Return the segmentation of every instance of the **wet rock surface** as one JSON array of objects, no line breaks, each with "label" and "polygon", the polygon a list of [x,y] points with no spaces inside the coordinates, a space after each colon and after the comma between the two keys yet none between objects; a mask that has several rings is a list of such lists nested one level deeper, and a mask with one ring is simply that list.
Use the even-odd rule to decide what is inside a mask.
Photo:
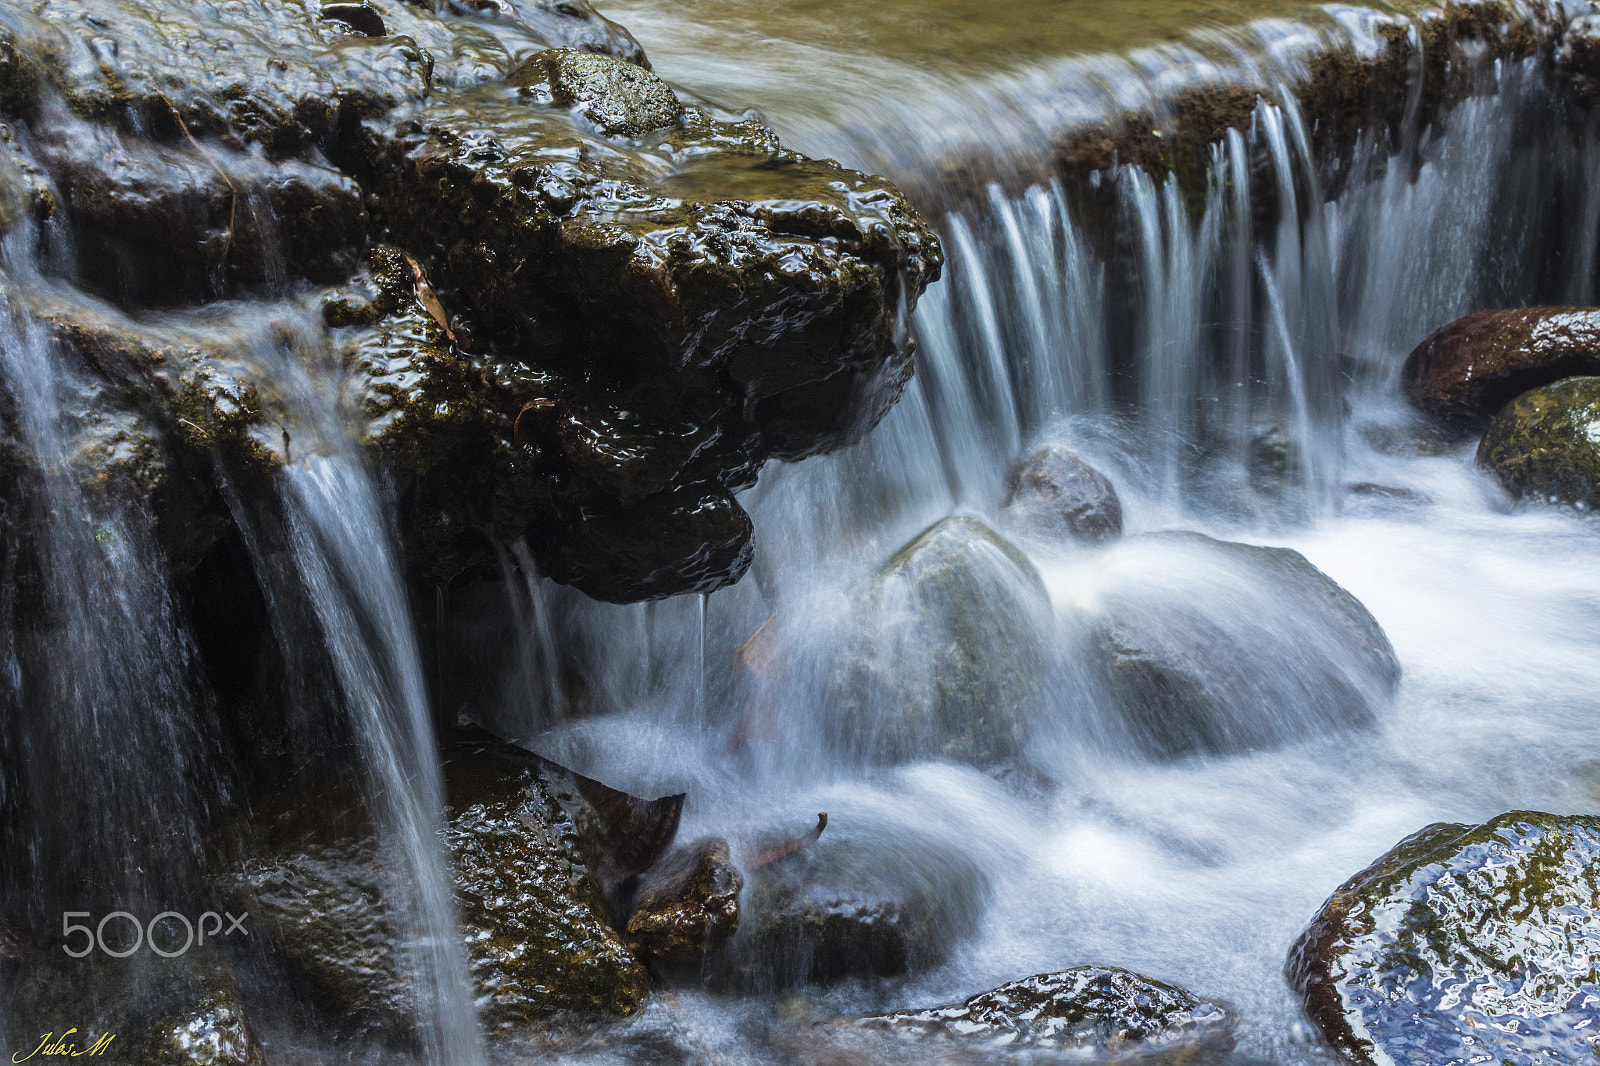
[{"label": "wet rock surface", "polygon": [[[307,7],[273,0],[258,12],[219,2],[173,8],[108,0],[48,0],[7,31],[4,219],[50,219],[52,229],[80,284],[130,312],[337,282],[360,271],[352,289],[377,313],[352,316],[363,300],[336,297],[330,337],[302,336],[301,347],[346,346],[374,410],[380,454],[402,474],[409,558],[431,580],[495,566],[493,546],[527,536],[544,571],[599,598],[626,601],[718,588],[749,566],[751,523],[733,497],[770,457],[797,460],[859,439],[897,400],[911,372],[904,316],[940,270],[939,244],[891,183],[787,152],[764,126],[686,106],[649,69],[637,44],[583,3],[459,2],[451,14],[389,0]],[[390,277],[396,253],[414,270],[416,300]],[[244,409],[244,432],[266,429]]]},{"label": "wet rock surface", "polygon": [[1600,891],[1594,874],[1600,854],[1600,819],[1512,811],[1478,827],[1438,823],[1413,835],[1338,888],[1291,951],[1286,975],[1324,1037],[1347,1059],[1361,1064],[1393,1063],[1397,1066],[1450,1066],[1472,1062],[1587,1062],[1596,1055],[1600,1040],[1593,1024],[1600,1002]]},{"label": "wet rock surface", "polygon": [[752,991],[771,991],[811,984],[827,984],[851,977],[887,977],[923,971],[942,962],[956,944],[974,932],[988,892],[988,878],[975,862],[948,844],[898,824],[862,818],[835,819],[819,839],[746,872],[739,931],[707,964],[709,977],[715,987]]},{"label": "wet rock surface", "polygon": [[739,929],[740,897],[744,878],[732,861],[727,841],[720,838],[705,838],[671,851],[642,874],[632,892],[631,909],[623,928],[631,944],[645,956],[671,963],[696,963],[718,949]]},{"label": "wet rock surface", "polygon": [[1081,1056],[1124,1058],[1200,1043],[1222,1051],[1231,1046],[1234,1015],[1227,1007],[1200,999],[1181,988],[1118,968],[1081,967],[1019,979],[972,997],[957,1005],[868,1016],[851,1023],[858,1027],[925,1041],[952,1042],[980,1047],[1071,1053]]},{"label": "wet rock surface", "polygon": [[498,766],[453,761],[447,777],[452,811],[447,835],[454,857],[455,879],[472,976],[481,998],[480,1016],[490,1029],[545,1019],[558,1011],[615,1016],[633,1015],[643,1003],[650,982],[644,968],[604,918],[607,905],[599,883],[585,863],[579,828],[568,818],[545,781],[533,771],[510,774]]},{"label": "wet rock surface", "polygon": [[1401,376],[1405,396],[1422,412],[1467,427],[1480,427],[1517,395],[1567,377],[1600,372],[1600,311],[1580,308],[1538,307],[1513,310],[1477,311],[1443,327],[1422,342],[1408,357]]},{"label": "wet rock surface", "polygon": [[1600,377],[1574,377],[1532,390],[1516,398],[1492,420],[1477,450],[1477,462],[1493,471],[1502,485],[1515,497],[1593,507],[1600,505]]},{"label": "wet rock surface", "polygon": [[[491,1033],[570,1015],[627,1016],[639,1010],[650,984],[643,966],[607,922],[607,897],[588,860],[594,849],[557,797],[563,785],[538,772],[464,752],[447,763],[449,818],[445,831],[471,978],[476,988],[481,1020]],[[255,850],[226,881],[231,899],[260,919],[259,933],[317,1009],[353,1031],[404,1043],[414,1041],[418,1003],[406,954],[407,918],[395,906],[398,875],[347,794],[319,798],[274,817]]]},{"label": "wet rock surface", "polygon": [[[71,1046],[57,1054],[63,1058],[83,1057],[120,1066],[266,1066],[266,1055],[250,1024],[237,978],[226,958],[214,948],[199,948],[165,959],[143,950],[123,960],[97,953],[80,959],[64,958],[53,944],[50,949],[31,952],[10,986],[6,1003],[1,1007],[19,1060],[37,1049],[37,1061],[52,1061],[39,1046],[46,1033],[55,1034],[48,1046]],[[184,942],[176,922],[161,935],[171,935],[172,950]]]},{"label": "wet rock surface", "polygon": [[1588,12],[1573,17],[1565,29],[1556,51],[1557,66],[1569,77],[1575,97],[1582,106],[1592,108],[1600,105],[1600,13]]},{"label": "wet rock surface", "polygon": [[1025,747],[1029,714],[1042,696],[1051,630],[1050,602],[1036,569],[1016,547],[975,518],[959,516],[937,522],[896,553],[856,599],[851,631],[837,681],[843,726],[838,740],[857,758],[897,760],[938,755],[983,766],[994,766],[1017,758]]},{"label": "wet rock surface", "polygon": [[1122,507],[1111,481],[1070,452],[1058,446],[1049,446],[1036,451],[1021,461],[1011,472],[1003,516],[1009,523],[1036,535],[1096,542],[1118,536],[1122,529]]},{"label": "wet rock surface", "polygon": [[1089,656],[1134,743],[1153,756],[1169,758],[1199,753],[1220,754],[1282,744],[1298,738],[1369,725],[1397,687],[1401,667],[1381,627],[1361,603],[1294,550],[1218,541],[1196,533],[1162,533],[1125,540],[1103,564],[1107,573],[1089,605],[1068,604],[1069,614],[1085,632]]}]

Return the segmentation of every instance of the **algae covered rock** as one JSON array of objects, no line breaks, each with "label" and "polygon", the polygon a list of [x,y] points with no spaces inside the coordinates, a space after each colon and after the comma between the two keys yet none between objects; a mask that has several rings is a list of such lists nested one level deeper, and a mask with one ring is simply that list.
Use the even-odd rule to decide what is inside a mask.
[{"label": "algae covered rock", "polygon": [[1477,450],[1477,462],[1493,471],[1507,491],[1515,496],[1594,507],[1600,504],[1600,377],[1574,377],[1532,390],[1511,401],[1491,422]]},{"label": "algae covered rock", "polygon": [[731,859],[727,842],[715,837],[703,839],[670,852],[639,876],[624,929],[631,943],[643,954],[669,963],[696,963],[718,949],[738,930],[743,877]]},{"label": "algae covered rock", "polygon": [[1004,511],[1004,517],[1024,530],[1040,535],[1096,542],[1120,535],[1122,528],[1122,510],[1120,501],[1110,480],[1068,451],[1057,446],[1047,446],[1032,453],[1012,469]]},{"label": "algae covered rock", "polygon": [[1199,999],[1184,989],[1125,970],[1103,967],[1079,967],[1010,982],[951,1006],[899,1011],[857,1019],[852,1025],[902,1037],[970,1045],[1123,1058],[1194,1045],[1224,1050],[1231,1046],[1234,1015],[1226,1006]]},{"label": "algae covered rock", "polygon": [[1015,759],[1024,751],[1030,714],[1043,694],[1053,632],[1050,602],[1036,569],[1020,551],[976,518],[960,516],[939,521],[899,550],[857,597],[838,679],[840,724],[835,741],[858,758],[902,760],[940,756],[991,767]]},{"label": "algae covered rock", "polygon": [[1286,975],[1312,1020],[1345,1059],[1368,1066],[1450,1066],[1477,1062],[1586,1063],[1600,1053],[1600,962],[1600,888],[1595,874],[1600,858],[1600,819],[1512,811],[1480,826],[1436,824],[1412,835],[1340,887],[1326,903],[1290,953]]},{"label": "algae covered rock", "polygon": [[711,979],[719,986],[758,991],[831,983],[850,977],[895,976],[923,971],[944,961],[954,946],[974,933],[988,893],[988,877],[975,861],[948,842],[892,821],[853,817],[834,819],[820,838],[746,872],[739,930],[722,951],[707,960]]},{"label": "algae covered rock", "polygon": [[1443,327],[1416,346],[1402,370],[1403,389],[1410,402],[1425,413],[1449,421],[1477,427],[1520,393],[1567,377],[1600,372],[1600,310],[1562,307],[1536,307],[1523,309],[1477,311]]},{"label": "algae covered rock", "polygon": [[1398,686],[1400,665],[1382,628],[1360,602],[1294,550],[1218,541],[1196,533],[1166,533],[1126,539],[1089,567],[1065,607],[1085,638],[1085,651],[1132,742],[1152,756],[1170,758],[1198,753],[1225,754],[1371,724]]}]

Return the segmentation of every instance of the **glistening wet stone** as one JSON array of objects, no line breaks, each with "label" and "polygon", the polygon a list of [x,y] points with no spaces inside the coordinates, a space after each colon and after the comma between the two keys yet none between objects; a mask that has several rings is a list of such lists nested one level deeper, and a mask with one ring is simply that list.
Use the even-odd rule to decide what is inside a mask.
[{"label": "glistening wet stone", "polygon": [[974,996],[958,1005],[901,1011],[861,1018],[854,1026],[927,1041],[1089,1056],[1119,1056],[1203,1044],[1222,1051],[1231,1045],[1235,1015],[1226,1006],[1200,999],[1184,989],[1122,969],[1085,966],[1027,977]]},{"label": "glistening wet stone", "polygon": [[1495,416],[1481,440],[1476,456],[1479,464],[1491,470],[1509,493],[1520,498],[1572,504],[1590,509],[1600,504],[1600,377],[1573,377],[1531,390],[1515,399]]},{"label": "glistening wet stone", "polygon": [[1475,827],[1440,822],[1409,837],[1336,890],[1296,944],[1288,960],[1287,977],[1325,1038],[1346,1058],[1363,1066],[1464,1066],[1469,1063],[1585,1064],[1600,1056],[1600,819],[1517,811]]}]

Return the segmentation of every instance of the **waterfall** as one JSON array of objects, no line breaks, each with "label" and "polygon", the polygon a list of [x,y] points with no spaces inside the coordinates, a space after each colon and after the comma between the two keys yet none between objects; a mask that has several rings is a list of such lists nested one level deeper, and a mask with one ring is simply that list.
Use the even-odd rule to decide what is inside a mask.
[{"label": "waterfall", "polygon": [[348,415],[339,405],[339,364],[331,353],[258,342],[252,354],[285,397],[292,459],[279,476],[279,523],[250,511],[233,491],[230,502],[266,589],[276,637],[283,643],[306,642],[307,634],[293,625],[309,614],[317,626],[315,641],[325,652],[337,695],[330,701],[348,715],[361,756],[360,769],[377,820],[386,871],[385,905],[400,915],[411,940],[402,946],[421,1009],[417,1027],[427,1062],[441,1066],[475,1066],[485,1061],[452,896],[452,879],[442,839],[444,796],[430,697],[391,521],[393,502],[360,453]]},{"label": "waterfall", "polygon": [[25,861],[4,872],[40,912],[29,916],[46,929],[60,923],[59,910],[137,906],[159,902],[180,890],[199,844],[207,794],[195,779],[211,707],[191,683],[195,649],[178,618],[151,511],[136,489],[91,477],[114,439],[116,413],[95,413],[105,389],[67,359],[15,302],[17,292],[46,284],[33,268],[30,232],[7,237],[0,277],[0,425],[11,487],[4,500],[5,568],[0,656],[5,682],[0,701],[0,739],[10,780],[0,775],[0,806],[22,821]]}]

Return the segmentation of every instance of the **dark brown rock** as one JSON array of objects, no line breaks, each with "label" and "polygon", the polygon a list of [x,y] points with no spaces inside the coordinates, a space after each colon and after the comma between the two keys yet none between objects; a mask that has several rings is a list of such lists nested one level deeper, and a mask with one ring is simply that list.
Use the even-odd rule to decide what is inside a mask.
[{"label": "dark brown rock", "polygon": [[1600,310],[1554,307],[1483,311],[1472,313],[1436,331],[1411,353],[1402,372],[1402,386],[1409,401],[1426,414],[1464,426],[1479,427],[1519,394],[1563,378],[1600,372]]},{"label": "dark brown rock", "polygon": [[727,842],[720,838],[705,838],[673,850],[639,877],[624,930],[634,946],[646,956],[672,963],[696,963],[712,953],[737,931],[739,923],[739,897],[744,879],[731,860]]},{"label": "dark brown rock", "polygon": [[1070,452],[1057,446],[1047,446],[1034,452],[1012,469],[1004,514],[1006,519],[1021,529],[1044,536],[1099,541],[1120,535],[1122,527],[1122,508],[1111,481]]},{"label": "dark brown rock", "polygon": [[1600,896],[1594,871],[1600,859],[1600,819],[1512,811],[1480,826],[1434,824],[1407,838],[1336,890],[1291,950],[1286,976],[1324,1037],[1348,1061],[1365,1066],[1458,1066],[1482,1062],[1577,1063],[1593,1060],[1600,1042],[1594,1023],[1600,1003],[1600,970],[1594,946],[1600,942]]}]

